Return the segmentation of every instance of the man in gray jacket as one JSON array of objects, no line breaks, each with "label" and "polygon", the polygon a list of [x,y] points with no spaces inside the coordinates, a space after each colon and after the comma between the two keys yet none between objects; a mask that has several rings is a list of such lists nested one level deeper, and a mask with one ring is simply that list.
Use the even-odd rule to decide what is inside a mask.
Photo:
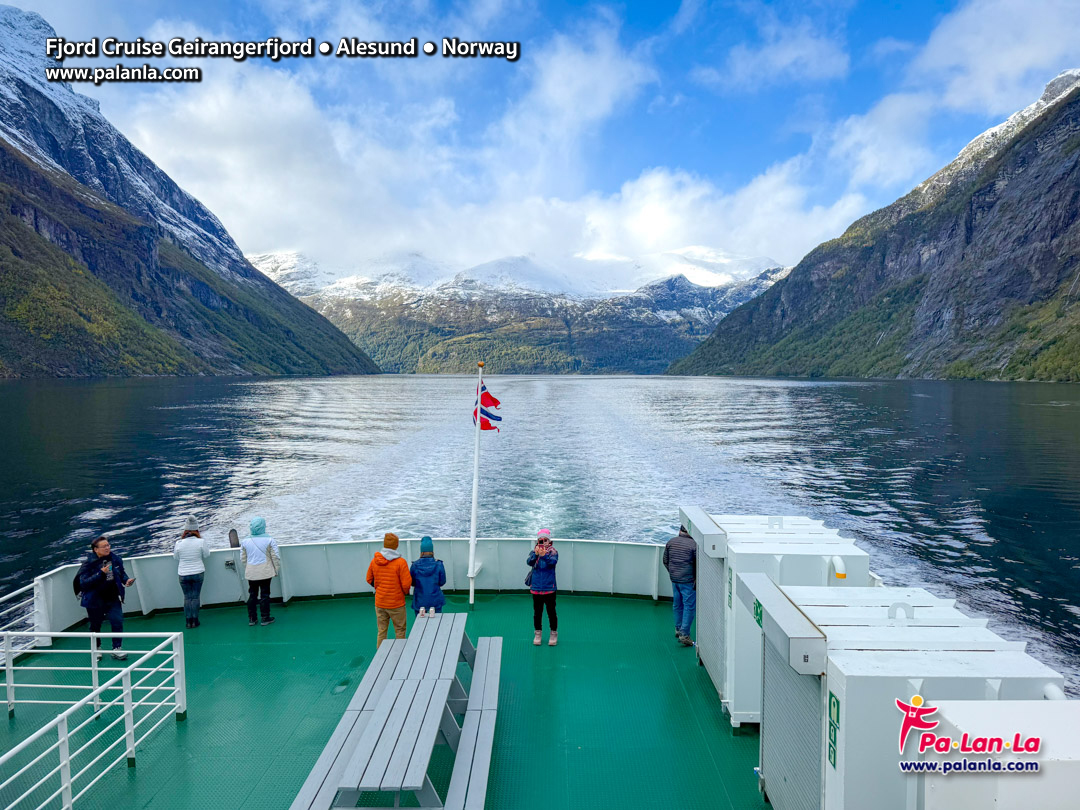
[{"label": "man in gray jacket", "polygon": [[680,526],[679,534],[669,540],[666,544],[663,556],[663,563],[669,574],[672,584],[674,607],[675,635],[678,641],[685,646],[693,646],[690,634],[695,615],[696,605],[696,565],[697,545],[684,526]]}]

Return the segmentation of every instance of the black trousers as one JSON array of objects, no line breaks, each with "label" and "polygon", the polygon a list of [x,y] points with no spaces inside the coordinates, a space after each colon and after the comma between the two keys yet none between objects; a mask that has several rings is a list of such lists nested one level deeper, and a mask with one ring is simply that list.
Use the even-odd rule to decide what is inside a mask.
[{"label": "black trousers", "polygon": [[[108,619],[112,633],[123,633],[123,607],[120,601],[105,603],[96,608],[87,608],[90,628],[91,633],[100,633],[104,621]],[[112,640],[112,649],[121,649],[121,639],[114,636]],[[101,648],[101,640],[99,637],[96,642],[96,647]]]},{"label": "black trousers", "polygon": [[556,591],[548,594],[533,594],[534,620],[534,629],[538,631],[542,630],[542,619],[545,606],[547,610],[549,624],[552,631],[557,631],[558,622],[556,608]]},{"label": "black trousers", "polygon": [[258,605],[262,621],[267,620],[270,616],[270,589],[272,578],[261,580],[248,580],[249,596],[246,602],[250,621],[256,621],[257,617],[256,610],[256,605]]}]

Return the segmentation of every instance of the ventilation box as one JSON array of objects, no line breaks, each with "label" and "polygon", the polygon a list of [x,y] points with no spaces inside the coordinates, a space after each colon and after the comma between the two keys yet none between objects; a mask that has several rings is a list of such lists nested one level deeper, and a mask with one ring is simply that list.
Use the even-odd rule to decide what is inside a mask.
[{"label": "ventilation box", "polygon": [[[899,604],[842,604],[843,591],[800,590],[798,603],[765,576],[752,574],[739,578],[739,598],[759,615],[764,638],[760,762],[761,786],[776,810],[913,810],[918,783],[899,769],[900,759],[913,759],[918,745],[909,742],[902,757],[898,748],[903,715],[895,701],[909,702],[918,694],[928,706],[943,700],[1041,700],[1062,695],[1063,677],[1023,652],[1023,645],[1004,641],[985,628],[985,620],[969,618],[949,604],[912,605],[912,601],[932,602],[933,596],[912,588],[903,601],[915,610],[909,619]],[[855,603],[873,597],[864,593],[853,593]],[[884,588],[886,599],[899,595]],[[828,601],[832,604],[808,605],[812,601]]]},{"label": "ventilation box", "polygon": [[[1028,808],[1032,810],[1074,810],[1080,803],[1080,702],[1001,701],[944,701],[936,703],[937,734],[961,741],[966,734],[969,747],[975,747],[974,739],[1013,738],[1016,733],[1039,738],[1039,753],[1007,753],[993,757],[1007,767],[1030,767],[1030,763],[1038,763],[1039,772],[992,772],[943,774],[940,769],[947,762],[954,765],[962,754],[929,751],[918,758],[938,764],[938,772],[906,777],[917,784],[918,802],[912,810],[953,810],[964,807],[983,808]],[[975,754],[968,759],[982,759]]]},{"label": "ventilation box", "polygon": [[826,586],[848,589],[870,586],[881,581],[869,571],[869,554],[855,546],[853,540],[808,518],[788,517],[708,515],[698,508],[683,508],[679,514],[698,545],[698,561],[696,638],[698,657],[705,666],[734,727],[760,721],[762,635],[752,613],[735,597],[735,580],[741,573],[762,573],[779,583]]}]

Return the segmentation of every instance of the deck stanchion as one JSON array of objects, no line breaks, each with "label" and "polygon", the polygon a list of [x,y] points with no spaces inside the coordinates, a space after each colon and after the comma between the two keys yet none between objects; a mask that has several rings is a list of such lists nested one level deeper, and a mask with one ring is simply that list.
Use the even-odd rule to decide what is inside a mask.
[{"label": "deck stanchion", "polygon": [[69,748],[68,719],[66,715],[61,715],[57,724],[58,736],[58,752],[60,763],[60,769],[62,808],[69,810],[73,805],[71,768]]},{"label": "deck stanchion", "polygon": [[90,658],[92,681],[92,687],[94,692],[93,707],[96,715],[100,710],[100,697],[98,693],[99,681],[99,668],[96,645],[97,641],[96,637],[92,633],[90,641]]},{"label": "deck stanchion", "polygon": [[127,764],[129,768],[135,767],[135,745],[134,728],[133,707],[130,669],[125,669],[122,675],[123,698]]},{"label": "deck stanchion", "polygon": [[11,640],[12,633],[5,632],[3,645],[4,649],[5,673],[6,697],[8,714],[9,718],[13,717],[15,712],[15,692],[13,658]]},{"label": "deck stanchion", "polygon": [[176,690],[176,717],[177,723],[186,720],[186,677],[183,636],[178,633],[173,641],[174,663],[174,686]]}]

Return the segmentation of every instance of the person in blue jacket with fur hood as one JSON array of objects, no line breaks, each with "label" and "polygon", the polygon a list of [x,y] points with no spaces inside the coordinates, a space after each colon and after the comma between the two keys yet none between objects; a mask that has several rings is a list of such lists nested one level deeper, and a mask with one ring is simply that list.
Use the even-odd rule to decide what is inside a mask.
[{"label": "person in blue jacket with fur hood", "polygon": [[422,610],[426,610],[428,614],[441,613],[446,601],[442,588],[447,581],[443,562],[434,558],[433,542],[431,537],[423,536],[420,543],[421,557],[410,566],[410,573],[413,583],[412,606],[416,615]]}]

